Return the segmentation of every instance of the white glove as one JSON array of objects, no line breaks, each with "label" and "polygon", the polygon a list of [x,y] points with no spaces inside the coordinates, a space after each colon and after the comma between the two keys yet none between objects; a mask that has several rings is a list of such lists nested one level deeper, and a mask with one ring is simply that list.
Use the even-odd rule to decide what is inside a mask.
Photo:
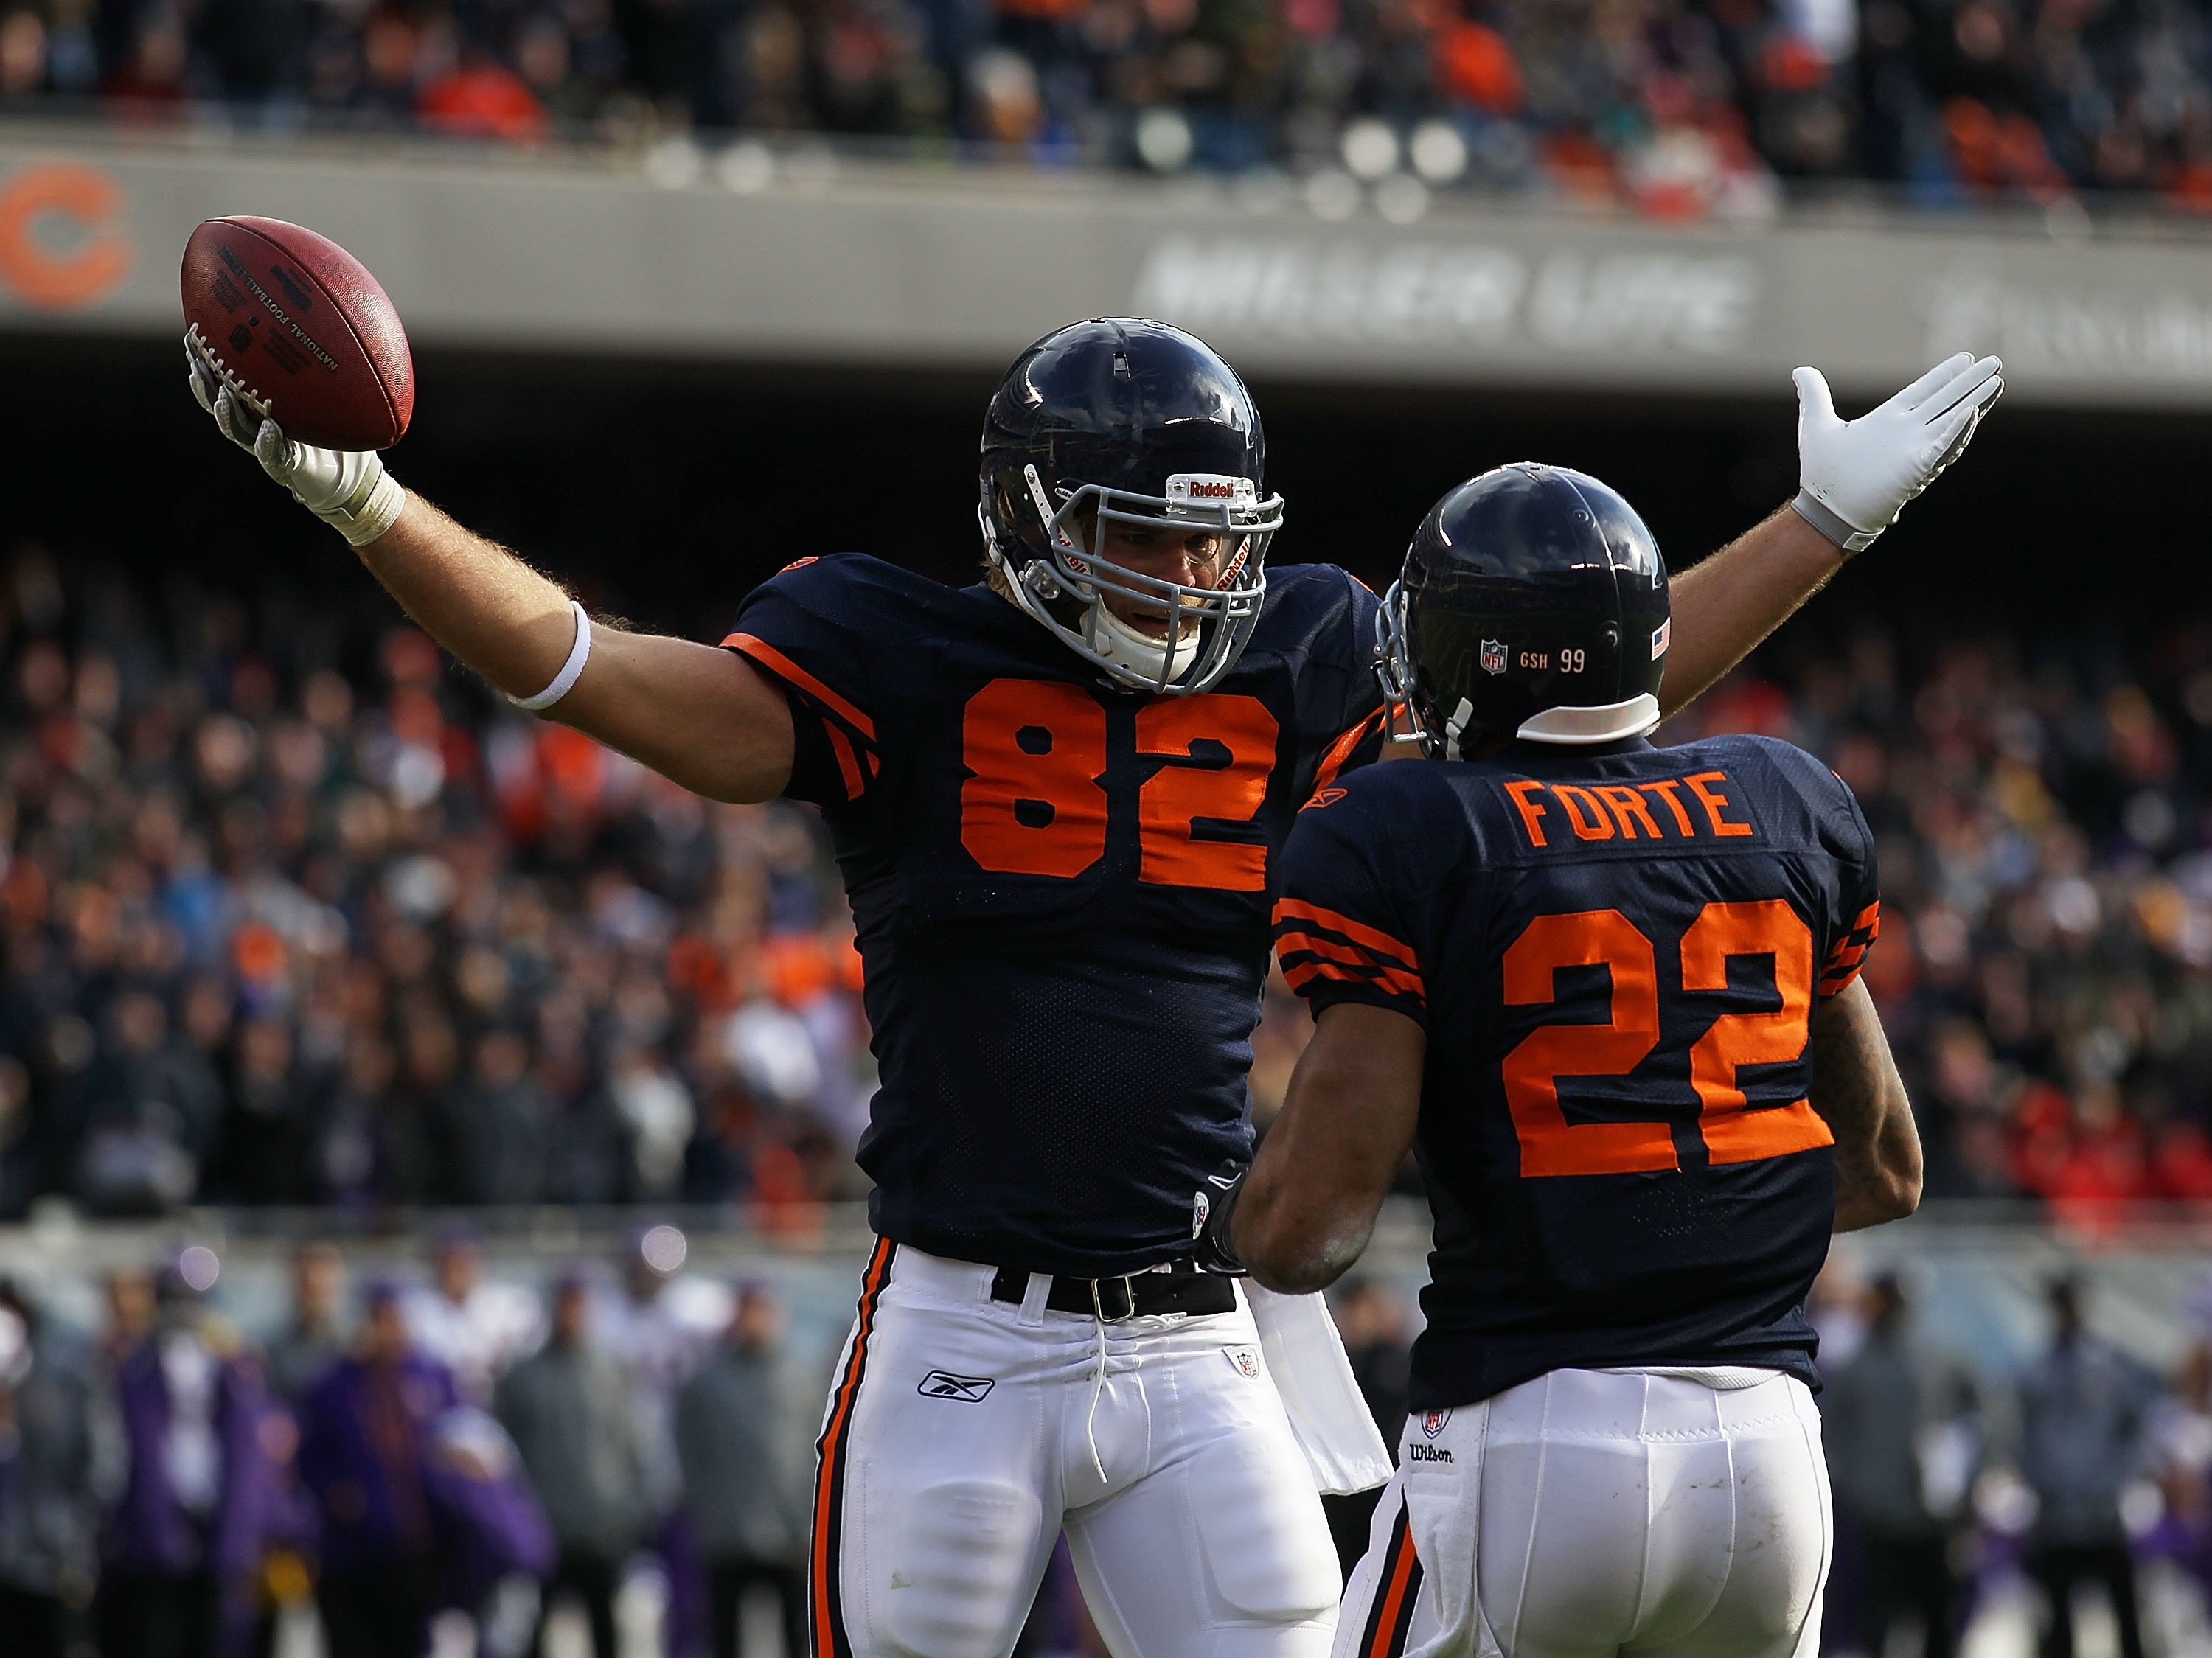
[{"label": "white glove", "polygon": [[1905,503],[1919,494],[1964,451],[1980,419],[2002,391],[2000,359],[1961,352],[1939,363],[1882,404],[1856,420],[1844,422],[1835,413],[1826,380],[1816,367],[1798,367],[1792,375],[1800,400],[1801,490],[1792,504],[1801,516],[1848,554],[1862,550],[1887,528]]},{"label": "white glove", "polygon": [[224,435],[254,455],[268,475],[291,491],[295,499],[357,547],[382,537],[397,519],[407,500],[404,490],[386,472],[378,453],[336,452],[292,441],[269,416],[268,408],[231,374],[193,326],[185,338],[191,387],[197,402],[213,416]]}]

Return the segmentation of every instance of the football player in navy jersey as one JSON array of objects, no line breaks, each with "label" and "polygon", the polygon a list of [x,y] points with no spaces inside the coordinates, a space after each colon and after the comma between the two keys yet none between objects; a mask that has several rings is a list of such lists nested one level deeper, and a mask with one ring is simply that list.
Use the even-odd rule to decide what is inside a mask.
[{"label": "football player in navy jersey", "polygon": [[1400,1472],[1381,1502],[1336,1634],[1340,1658],[1501,1652],[1510,1658],[1610,1658],[1614,1653],[1777,1658],[1816,1651],[1829,1518],[1804,1300],[1834,1231],[1903,1216],[1917,1205],[1921,1159],[1910,1109],[1859,970],[1880,925],[1874,844],[1851,793],[1824,764],[1779,740],[1739,736],[1654,748],[1670,623],[1665,567],[1643,521],[1615,492],[1582,473],[1526,464],[1490,471],[1449,493],[1421,525],[1386,605],[1386,678],[1409,701],[1429,762],[1363,770],[1313,799],[1287,842],[1274,924],[1282,969],[1318,1017],[1281,1113],[1243,1183],[1226,1175],[1210,1204],[1201,1254],[1284,1291],[1321,1288],[1357,1257],[1408,1145],[1419,1155],[1436,1224]]},{"label": "football player in navy jersey", "polygon": [[[1260,417],[1235,373],[1199,340],[1155,322],[1076,323],[1021,354],[989,407],[980,479],[987,580],[954,591],[871,557],[811,550],[747,598],[722,648],[596,625],[557,584],[398,487],[374,456],[320,452],[248,422],[212,367],[195,360],[193,390],[225,432],[349,540],[414,618],[495,686],[718,800],[796,798],[821,805],[852,896],[882,1083],[860,1151],[879,1236],[822,1428],[809,1583],[814,1651],[982,1658],[1012,1649],[1054,1540],[1065,1528],[1097,1622],[1117,1655],[1317,1655],[1330,1641],[1340,1579],[1315,1491],[1379,1484],[1388,1467],[1369,1421],[1347,1440],[1327,1404],[1344,1363],[1291,1303],[1262,1331],[1236,1280],[1195,1267],[1192,1192],[1209,1169],[1249,1154],[1244,1076],[1265,970],[1276,857],[1300,805],[1378,755],[1388,714],[1371,669],[1377,600],[1334,566],[1267,567],[1284,503],[1267,489]],[[1802,392],[1803,495],[1678,584],[1679,629],[1660,697],[1685,702],[1766,634],[1960,452],[1999,386],[1995,361],[1960,355],[1857,422],[1838,421],[1815,375]],[[1313,1376],[1273,1375],[1279,1355],[1304,1351]]]}]

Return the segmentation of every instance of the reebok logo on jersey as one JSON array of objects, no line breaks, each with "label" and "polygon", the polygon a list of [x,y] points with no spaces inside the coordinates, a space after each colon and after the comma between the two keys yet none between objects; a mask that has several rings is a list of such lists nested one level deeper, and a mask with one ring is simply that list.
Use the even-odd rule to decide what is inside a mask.
[{"label": "reebok logo on jersey", "polygon": [[1407,1447],[1407,1455],[1410,1461],[1449,1464],[1455,1462],[1454,1453],[1449,1448],[1417,1442]]},{"label": "reebok logo on jersey", "polygon": [[1523,778],[1502,784],[1533,848],[1614,840],[1699,841],[1748,836],[1757,832],[1742,789],[1723,770],[1713,769],[1686,776],[1627,785],[1549,784]]},{"label": "reebok logo on jersey", "polygon": [[918,1387],[918,1392],[927,1397],[971,1402],[981,1401],[995,1385],[995,1378],[960,1376],[941,1370],[933,1370],[923,1377]]},{"label": "reebok logo on jersey", "polygon": [[1257,1379],[1262,1372],[1260,1357],[1256,1350],[1247,1347],[1224,1347],[1224,1355],[1239,1373],[1249,1379]]}]

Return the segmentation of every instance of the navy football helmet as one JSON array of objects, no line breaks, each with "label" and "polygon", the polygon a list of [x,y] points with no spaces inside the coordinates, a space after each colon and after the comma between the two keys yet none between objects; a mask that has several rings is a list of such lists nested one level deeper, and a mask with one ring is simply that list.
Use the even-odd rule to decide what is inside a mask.
[{"label": "navy football helmet", "polygon": [[[1232,666],[1252,636],[1265,595],[1265,552],[1284,517],[1281,498],[1263,495],[1264,433],[1250,394],[1225,361],[1192,335],[1157,321],[1113,318],[1072,324],[1032,345],[1014,362],[991,402],[982,434],[979,513],[989,557],[1019,607],[1120,683],[1156,693],[1188,694],[1206,690]],[[1109,521],[1223,533],[1222,574],[1216,587],[1205,588],[1148,576],[1103,557]],[[1155,637],[1129,625],[1109,607],[1109,595],[1175,623],[1169,637]]]},{"label": "navy football helmet", "polygon": [[1495,469],[1457,486],[1431,509],[1412,539],[1400,580],[1387,592],[1378,621],[1378,673],[1387,696],[1409,704],[1425,752],[1431,758],[1471,758],[1499,737],[1563,744],[1601,744],[1644,734],[1662,718],[1657,697],[1671,633],[1667,569],[1652,535],[1635,511],[1612,488],[1579,471],[1522,462]]}]

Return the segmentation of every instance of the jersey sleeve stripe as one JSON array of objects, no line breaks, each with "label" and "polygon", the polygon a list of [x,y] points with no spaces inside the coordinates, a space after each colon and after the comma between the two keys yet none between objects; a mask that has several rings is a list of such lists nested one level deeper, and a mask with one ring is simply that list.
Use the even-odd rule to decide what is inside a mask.
[{"label": "jersey sleeve stripe", "polygon": [[1819,993],[1824,999],[1841,993],[1860,975],[1867,955],[1880,934],[1880,907],[1879,899],[1861,912],[1844,935],[1835,943],[1823,965]]},{"label": "jersey sleeve stripe", "polygon": [[1344,765],[1362,742],[1388,717],[1389,709],[1385,708],[1368,715],[1338,737],[1324,754],[1316,776],[1313,789],[1316,793],[1333,782]]},{"label": "jersey sleeve stripe", "polygon": [[872,744],[876,736],[873,721],[859,708],[799,665],[781,652],[752,635],[734,631],[721,642],[724,647],[735,650],[753,659],[823,703]]},{"label": "jersey sleeve stripe", "polygon": [[[1389,962],[1378,960],[1360,947],[1292,931],[1278,936],[1277,951],[1284,964],[1287,981],[1294,960],[1306,979],[1316,974],[1346,981],[1364,981],[1425,1005],[1425,983],[1418,974]],[[1297,960],[1310,956],[1310,961]]]},{"label": "jersey sleeve stripe", "polygon": [[843,780],[848,802],[858,799],[864,792],[866,786],[860,765],[851,742],[842,727],[835,724],[825,724],[824,728]]},{"label": "jersey sleeve stripe", "polygon": [[1370,987],[1401,1002],[1410,1002],[1425,1012],[1425,997],[1418,984],[1407,982],[1402,976],[1380,972],[1364,972],[1314,957],[1300,960],[1285,961],[1283,968],[1285,982],[1294,993],[1305,996],[1317,980],[1327,980],[1338,983]]},{"label": "jersey sleeve stripe", "polygon": [[1286,897],[1278,901],[1273,917],[1273,926],[1279,931],[1291,922],[1303,920],[1395,958],[1418,973],[1420,966],[1416,953],[1406,944],[1377,929],[1360,923],[1328,908],[1300,900]]}]

